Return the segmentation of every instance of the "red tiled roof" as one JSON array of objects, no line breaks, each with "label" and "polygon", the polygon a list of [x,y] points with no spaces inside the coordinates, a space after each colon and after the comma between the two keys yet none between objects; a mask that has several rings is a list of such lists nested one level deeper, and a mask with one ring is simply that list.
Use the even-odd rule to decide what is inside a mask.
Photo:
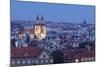
[{"label": "red tiled roof", "polygon": [[38,56],[41,51],[41,49],[32,47],[13,47],[15,48],[11,48],[11,55],[12,57],[10,58],[17,58],[22,59],[20,58],[25,58],[25,56],[26,52],[29,56],[27,57],[33,58]]},{"label": "red tiled roof", "polygon": [[19,34],[22,34],[28,31],[29,32],[32,34],[34,34],[34,28],[30,29],[25,29],[20,31]]},{"label": "red tiled roof", "polygon": [[64,57],[67,58],[74,59],[78,58],[91,57],[95,57],[95,51],[93,50],[87,51],[86,49],[83,49],[79,50],[67,50],[63,51],[64,53]]}]

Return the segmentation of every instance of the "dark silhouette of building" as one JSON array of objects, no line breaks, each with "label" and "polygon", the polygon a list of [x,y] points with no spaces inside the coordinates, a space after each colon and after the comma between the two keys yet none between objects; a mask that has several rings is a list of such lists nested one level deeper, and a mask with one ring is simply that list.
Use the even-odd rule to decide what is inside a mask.
[{"label": "dark silhouette of building", "polygon": [[64,63],[64,54],[59,50],[57,50],[53,52],[52,51],[51,55],[53,58],[53,62],[54,64],[59,63]]}]

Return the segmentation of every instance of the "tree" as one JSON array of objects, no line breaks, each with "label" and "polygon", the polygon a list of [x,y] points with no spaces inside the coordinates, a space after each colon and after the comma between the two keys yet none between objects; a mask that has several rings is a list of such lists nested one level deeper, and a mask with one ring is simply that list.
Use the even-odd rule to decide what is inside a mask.
[{"label": "tree", "polygon": [[25,42],[29,44],[30,42],[30,38],[29,34],[26,34],[26,41]]},{"label": "tree", "polygon": [[15,44],[16,39],[15,41],[15,39],[11,39],[11,47],[16,47]]},{"label": "tree", "polygon": [[86,48],[86,45],[88,45],[88,42],[83,42],[79,44],[79,48]]},{"label": "tree", "polygon": [[55,50],[57,51],[53,51],[51,54],[51,55],[53,58],[54,64],[59,63],[64,63],[64,54],[59,50]]}]

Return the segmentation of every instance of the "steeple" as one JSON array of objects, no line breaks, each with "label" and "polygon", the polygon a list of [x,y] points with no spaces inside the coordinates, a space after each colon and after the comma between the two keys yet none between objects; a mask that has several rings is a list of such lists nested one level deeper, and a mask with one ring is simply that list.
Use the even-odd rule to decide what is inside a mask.
[{"label": "steeple", "polygon": [[37,14],[36,20],[39,20],[39,16]]},{"label": "steeple", "polygon": [[41,21],[45,20],[44,19],[43,15],[41,18]]},{"label": "steeple", "polygon": [[84,20],[83,24],[86,24],[86,20]]}]

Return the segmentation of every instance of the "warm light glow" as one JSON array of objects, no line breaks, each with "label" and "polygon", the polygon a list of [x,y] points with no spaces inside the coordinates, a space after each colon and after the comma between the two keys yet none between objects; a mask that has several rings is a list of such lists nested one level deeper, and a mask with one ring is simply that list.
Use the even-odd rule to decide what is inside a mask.
[{"label": "warm light glow", "polygon": [[39,40],[41,40],[45,38],[46,36],[46,27],[44,26],[38,25],[40,26],[35,26],[35,34]]},{"label": "warm light glow", "polygon": [[78,62],[80,61],[77,59],[75,59],[76,64]]},{"label": "warm light glow", "polygon": [[38,15],[36,18],[35,33],[36,37],[40,40],[44,39],[46,36],[46,27],[44,21],[44,17],[42,15],[41,19]]},{"label": "warm light glow", "polygon": [[15,42],[15,46],[18,47],[19,47],[19,46],[18,42]]},{"label": "warm light glow", "polygon": [[33,41],[34,37],[34,34],[30,34],[30,37]]},{"label": "warm light glow", "polygon": [[19,39],[22,39],[25,35],[26,34],[19,34]]}]

